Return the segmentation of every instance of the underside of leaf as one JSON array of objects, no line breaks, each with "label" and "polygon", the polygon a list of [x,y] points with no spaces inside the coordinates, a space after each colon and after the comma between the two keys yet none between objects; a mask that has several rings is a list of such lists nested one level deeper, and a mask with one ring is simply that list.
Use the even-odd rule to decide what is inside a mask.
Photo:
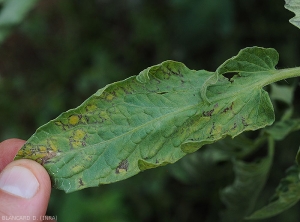
[{"label": "underside of leaf", "polygon": [[[199,71],[191,70],[181,63],[172,61],[167,61],[142,71],[138,76],[134,76],[122,81],[111,84],[98,91],[77,108],[68,111],[38,129],[17,154],[16,159],[27,158],[35,160],[43,165],[51,177],[54,187],[69,192],[86,188],[114,182],[128,178],[144,170],[175,162],[187,154],[198,150],[201,146],[214,142],[227,136],[234,137],[247,130],[254,130],[264,127],[273,123],[274,117],[273,107],[267,92],[262,89],[266,82],[273,78],[278,57],[276,50],[255,47],[247,48],[218,68],[217,72]],[[223,74],[236,71],[237,75],[229,80]],[[251,71],[250,67],[256,67],[255,72]],[[203,97],[204,92],[209,102]]]}]

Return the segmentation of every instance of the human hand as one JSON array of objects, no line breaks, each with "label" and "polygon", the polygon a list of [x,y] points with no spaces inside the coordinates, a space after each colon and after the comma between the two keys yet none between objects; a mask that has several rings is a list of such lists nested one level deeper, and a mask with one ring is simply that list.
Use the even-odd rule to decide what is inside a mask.
[{"label": "human hand", "polygon": [[14,161],[13,160],[18,151],[23,145],[25,141],[18,139],[9,139],[0,143],[0,217],[0,221],[43,221],[47,208],[50,196],[51,188],[51,184],[49,176],[46,170],[41,165],[34,161],[26,159],[22,159]]}]

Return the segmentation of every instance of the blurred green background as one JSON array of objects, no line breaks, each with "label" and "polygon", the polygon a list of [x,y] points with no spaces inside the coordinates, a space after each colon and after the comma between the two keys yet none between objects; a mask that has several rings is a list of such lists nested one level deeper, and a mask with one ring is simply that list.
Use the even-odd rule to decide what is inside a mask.
[{"label": "blurred green background", "polygon": [[[300,30],[287,22],[294,14],[285,9],[283,0],[126,0],[92,0],[88,1],[72,0],[59,1],[55,0],[1,0],[0,6],[0,140],[16,137],[26,140],[35,132],[36,128],[54,118],[62,112],[79,105],[98,89],[108,84],[137,74],[144,69],[168,59],[180,61],[192,69],[203,69],[214,71],[219,65],[245,47],[252,46],[272,47],[278,50],[281,58],[277,68],[300,66]],[[53,189],[47,215],[57,215],[59,221],[103,221],[107,222],[144,221],[220,221],[219,211],[225,208],[219,197],[219,191],[233,181],[232,168],[228,163],[219,162],[213,166],[202,155],[210,147],[204,147],[194,154],[190,155],[173,165],[147,171],[125,181],[68,194]],[[284,140],[276,143],[275,160],[266,186],[258,201],[258,205],[266,203],[288,167],[294,163],[294,157],[299,147],[299,132],[294,132]],[[278,84],[291,87],[289,104],[273,97],[277,120],[288,109],[293,109],[293,117],[300,117],[300,88],[296,78]],[[275,217],[261,221],[300,221],[300,205],[298,204],[289,210]]]}]

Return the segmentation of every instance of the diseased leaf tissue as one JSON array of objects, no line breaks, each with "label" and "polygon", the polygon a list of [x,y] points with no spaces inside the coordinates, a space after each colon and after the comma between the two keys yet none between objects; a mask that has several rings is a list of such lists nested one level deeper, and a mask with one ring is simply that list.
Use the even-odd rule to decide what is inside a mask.
[{"label": "diseased leaf tissue", "polygon": [[[138,75],[106,86],[98,91],[77,108],[63,113],[55,119],[40,127],[17,154],[16,159],[27,158],[35,160],[43,165],[51,176],[54,187],[69,192],[122,180],[132,176],[144,170],[173,163],[189,153],[194,152],[202,146],[214,142],[227,136],[234,137],[246,130],[255,130],[272,124],[274,120],[273,108],[268,94],[262,87],[280,79],[297,76],[294,70],[284,73],[274,68],[278,61],[278,53],[273,49],[267,49],[256,47],[242,49],[238,55],[228,60],[219,67],[216,72],[190,70],[182,63],[170,61],[148,68]],[[223,76],[227,73],[237,73],[231,80]]]}]

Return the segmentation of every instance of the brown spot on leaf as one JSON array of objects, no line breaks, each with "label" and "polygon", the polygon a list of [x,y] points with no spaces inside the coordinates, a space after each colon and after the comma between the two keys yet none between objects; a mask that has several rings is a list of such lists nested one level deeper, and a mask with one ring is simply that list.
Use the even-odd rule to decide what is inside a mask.
[{"label": "brown spot on leaf", "polygon": [[57,121],[56,123],[55,121],[55,125],[59,127],[63,130],[65,131],[66,130],[69,128],[68,126],[60,121]]},{"label": "brown spot on leaf", "polygon": [[221,113],[225,113],[232,110],[233,106],[234,103],[232,102],[230,107],[226,107]]},{"label": "brown spot on leaf", "polygon": [[249,125],[246,121],[244,117],[242,117],[242,123],[245,127]]},{"label": "brown spot on leaf", "polygon": [[208,117],[206,116],[211,117],[214,111],[214,109],[207,111],[203,111],[202,115],[203,113],[203,116]]},{"label": "brown spot on leaf", "polygon": [[121,87],[118,88],[126,94],[133,94],[133,91],[135,91],[131,88],[119,86]]},{"label": "brown spot on leaf", "polygon": [[214,121],[212,127],[210,131],[210,136],[212,134],[215,129],[215,123]]},{"label": "brown spot on leaf", "polygon": [[79,184],[80,188],[82,186],[84,186],[84,184],[81,177],[80,179],[79,177]]},{"label": "brown spot on leaf", "polygon": [[162,91],[164,92],[157,92],[157,94],[164,95],[162,94],[167,94],[169,92]]},{"label": "brown spot on leaf", "polygon": [[55,152],[47,152],[47,155],[42,158],[41,159],[41,165],[43,165],[49,162],[49,160],[56,156],[58,154]]},{"label": "brown spot on leaf", "polygon": [[127,171],[128,169],[129,164],[127,159],[124,160],[123,160],[119,163],[118,167],[117,167],[115,172],[117,173],[115,174],[118,174],[124,170]]},{"label": "brown spot on leaf", "polygon": [[232,130],[235,130],[237,128],[237,124],[235,122],[232,128]]},{"label": "brown spot on leaf", "polygon": [[170,68],[168,67],[167,66],[168,71],[174,75],[182,77],[184,76],[181,74],[180,70],[173,71],[175,70]]}]

